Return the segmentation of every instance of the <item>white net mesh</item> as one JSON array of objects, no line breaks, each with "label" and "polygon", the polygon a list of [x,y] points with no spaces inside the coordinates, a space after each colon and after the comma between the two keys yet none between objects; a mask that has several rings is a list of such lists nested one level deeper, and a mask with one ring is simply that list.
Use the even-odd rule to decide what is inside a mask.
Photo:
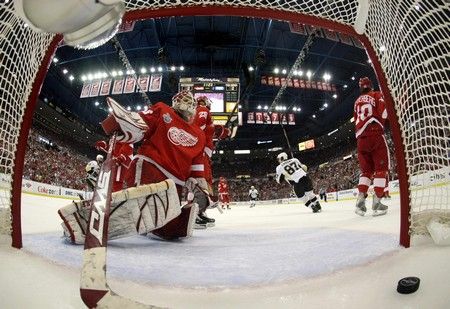
[{"label": "white net mesh", "polygon": [[[424,233],[428,214],[439,215],[442,220],[448,220],[450,200],[449,189],[449,116],[450,110],[449,101],[449,49],[450,45],[448,31],[449,2],[445,0],[436,1],[401,0],[397,1],[373,0],[370,3],[369,15],[366,27],[366,34],[380,58],[394,102],[402,135],[410,186],[411,210],[411,233]],[[9,222],[9,214],[11,190],[11,177],[14,171],[13,162],[25,105],[42,59],[53,35],[35,34],[13,15],[12,2],[0,5],[0,144],[0,167],[1,179],[0,208],[3,219]],[[248,15],[252,14],[250,9],[266,9],[280,12],[300,13],[352,26],[357,18],[358,0],[219,0],[215,1],[179,0],[137,1],[126,1],[127,10],[157,9],[196,6],[216,6],[249,8]],[[10,225],[1,223],[0,230],[8,232]]]},{"label": "white net mesh", "polygon": [[14,15],[13,5],[11,0],[8,4],[0,3],[0,234],[10,233],[11,223],[10,217],[12,176],[14,169],[14,160],[22,121],[26,104],[31,91],[35,77],[53,35],[35,33]]},{"label": "white net mesh", "polygon": [[450,88],[450,57],[449,14],[450,5],[448,1],[393,1],[375,0],[371,2],[366,29],[366,33],[380,59],[394,102],[402,134],[410,191],[411,223],[410,230],[411,234],[427,234],[426,225],[431,217],[436,216],[442,221],[450,222],[450,102],[449,98]]}]

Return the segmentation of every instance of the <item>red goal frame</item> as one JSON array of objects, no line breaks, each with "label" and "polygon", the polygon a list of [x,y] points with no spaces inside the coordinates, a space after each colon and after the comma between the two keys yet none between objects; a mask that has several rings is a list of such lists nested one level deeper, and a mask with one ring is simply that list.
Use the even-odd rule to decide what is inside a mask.
[{"label": "red goal frame", "polygon": [[[409,225],[410,199],[404,146],[402,142],[401,133],[397,115],[395,111],[394,102],[388,86],[388,82],[374,48],[367,36],[358,34],[353,27],[333,21],[300,13],[289,12],[266,9],[257,9],[253,7],[234,7],[207,5],[209,6],[197,6],[157,9],[159,10],[145,9],[127,12],[124,16],[124,21],[177,16],[232,16],[251,17],[280,20],[325,28],[352,36],[360,40],[366,50],[374,68],[381,90],[384,96],[388,112],[388,116],[395,148],[395,155],[397,162],[397,173],[399,178],[401,214],[400,223],[400,245],[410,247]],[[29,97],[21,125],[17,147],[14,160],[14,170],[12,186],[12,247],[22,248],[21,213],[21,195],[24,160],[28,136],[37,102],[38,96],[53,56],[62,39],[62,35],[57,35],[50,44],[45,55],[42,60],[40,68],[34,81],[31,93]]]}]

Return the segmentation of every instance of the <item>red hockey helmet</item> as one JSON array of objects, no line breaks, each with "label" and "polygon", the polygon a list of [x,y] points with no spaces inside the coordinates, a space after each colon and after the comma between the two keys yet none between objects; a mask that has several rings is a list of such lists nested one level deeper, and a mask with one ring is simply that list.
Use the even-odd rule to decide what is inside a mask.
[{"label": "red hockey helmet", "polygon": [[364,77],[360,78],[359,82],[359,86],[361,90],[366,89],[371,89],[373,88],[371,80],[367,77]]},{"label": "red hockey helmet", "polygon": [[209,108],[211,107],[211,100],[206,96],[199,96],[197,99],[197,104],[203,106],[205,106]]}]

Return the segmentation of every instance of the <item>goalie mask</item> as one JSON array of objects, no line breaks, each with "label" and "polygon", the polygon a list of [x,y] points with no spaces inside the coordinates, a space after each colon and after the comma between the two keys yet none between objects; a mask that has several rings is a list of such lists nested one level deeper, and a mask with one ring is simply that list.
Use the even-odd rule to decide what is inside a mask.
[{"label": "goalie mask", "polygon": [[197,104],[202,106],[206,106],[209,110],[211,107],[211,103],[212,103],[210,99],[206,96],[201,96],[197,98]]},{"label": "goalie mask", "polygon": [[185,90],[180,92],[173,96],[172,101],[172,106],[174,110],[181,114],[184,119],[184,120],[189,121],[195,113],[196,111],[197,103],[193,96],[191,92]]},{"label": "goalie mask", "polygon": [[279,163],[280,163],[288,159],[288,156],[285,152],[281,152],[283,153],[278,154],[277,159]]}]

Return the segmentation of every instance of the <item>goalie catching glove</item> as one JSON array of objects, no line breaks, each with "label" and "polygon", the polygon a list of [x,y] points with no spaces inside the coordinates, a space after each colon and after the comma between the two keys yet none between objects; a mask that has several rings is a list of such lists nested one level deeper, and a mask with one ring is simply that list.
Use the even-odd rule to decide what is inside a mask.
[{"label": "goalie catching glove", "polygon": [[[115,239],[140,234],[146,234],[151,231],[161,227],[181,214],[180,202],[175,184],[172,180],[168,179],[162,182],[134,187],[112,193],[111,208],[108,235],[108,239]],[[63,221],[62,225],[65,237],[73,244],[84,244],[86,231],[88,226],[90,207],[90,201],[75,201],[57,211]]]},{"label": "goalie catching glove", "polygon": [[135,143],[143,139],[144,135],[148,128],[147,124],[144,121],[138,113],[134,112],[130,112],[125,109],[118,103],[111,98],[107,97],[107,102],[112,111],[111,113],[101,124],[106,134],[112,134],[115,132],[120,132],[117,138],[117,141],[125,143]]}]

